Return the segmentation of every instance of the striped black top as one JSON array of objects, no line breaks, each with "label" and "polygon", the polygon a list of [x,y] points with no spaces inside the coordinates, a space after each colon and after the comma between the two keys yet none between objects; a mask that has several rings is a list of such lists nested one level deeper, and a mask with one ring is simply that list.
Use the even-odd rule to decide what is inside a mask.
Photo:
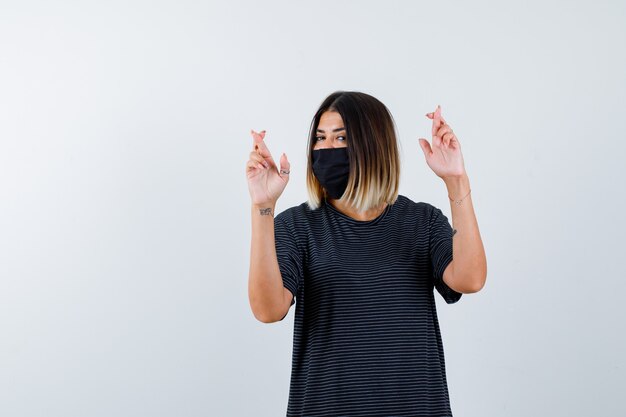
[{"label": "striped black top", "polygon": [[443,272],[452,259],[452,228],[442,211],[428,203],[413,201],[400,194],[395,203],[387,206],[382,214],[370,221],[361,221],[351,218],[327,203],[312,211],[306,203],[286,209],[275,217],[275,236],[277,256],[284,286],[294,294],[295,312],[292,366],[287,416],[414,416],[452,416],[448,393],[443,346],[438,321],[433,288],[437,290],[448,304],[457,302],[462,294],[453,290],[442,281]]}]

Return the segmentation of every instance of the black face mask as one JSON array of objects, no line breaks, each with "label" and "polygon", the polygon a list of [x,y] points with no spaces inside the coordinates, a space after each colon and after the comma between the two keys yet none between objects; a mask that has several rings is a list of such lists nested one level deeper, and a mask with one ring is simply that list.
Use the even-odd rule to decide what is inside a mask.
[{"label": "black face mask", "polygon": [[346,147],[339,148],[325,148],[312,151],[312,155],[313,163],[312,168],[316,177],[331,198],[338,199],[343,195],[348,183],[350,168],[350,164]]}]

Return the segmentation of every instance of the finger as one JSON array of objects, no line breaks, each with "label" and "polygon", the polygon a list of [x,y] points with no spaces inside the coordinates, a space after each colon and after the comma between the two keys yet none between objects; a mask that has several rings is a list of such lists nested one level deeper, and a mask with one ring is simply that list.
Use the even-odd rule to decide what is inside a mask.
[{"label": "finger", "polygon": [[255,146],[255,152],[263,157],[264,159],[268,161],[270,167],[277,167],[270,152],[263,140],[263,136],[265,135],[265,130],[260,133],[253,133]]},{"label": "finger", "polygon": [[265,134],[263,130],[263,133],[261,134],[255,132],[253,133],[255,148],[258,153],[265,158],[269,160],[273,164],[275,163],[274,162],[270,152],[265,143],[263,138]]},{"label": "finger", "polygon": [[260,151],[254,151],[250,152],[250,158],[254,158],[258,161],[261,162],[265,161],[265,158],[258,152]]},{"label": "finger", "polygon": [[461,149],[461,146],[457,136],[455,135],[454,135],[450,142],[451,146],[455,149]]},{"label": "finger", "polygon": [[[434,115],[434,113],[427,113],[426,116],[427,117],[431,119],[433,119]],[[447,123],[443,117],[441,117],[441,121],[442,119],[443,124],[447,124]]]},{"label": "finger", "polygon": [[[425,116],[428,118],[433,119],[435,112],[429,112],[428,114],[427,112]],[[441,114],[441,119],[445,125],[446,123],[447,125],[447,123]]]},{"label": "finger", "polygon": [[441,137],[442,137],[447,133],[453,132],[452,128],[449,125],[445,124],[438,130],[437,135]]},{"label": "finger", "polygon": [[419,142],[420,146],[422,149],[425,157],[428,157],[432,152],[431,146],[427,140],[423,138],[419,138]]},{"label": "finger", "polygon": [[442,123],[440,115],[441,114],[440,110],[440,106],[438,105],[437,109],[435,111],[433,116],[432,135],[433,137],[437,135],[437,132],[441,126]]},{"label": "finger", "polygon": [[442,115],[442,109],[440,105],[438,105],[438,107],[436,111],[435,112],[435,113],[439,112],[439,117],[444,125],[445,123],[446,125],[446,122]]},{"label": "finger", "polygon": [[281,177],[288,178],[290,170],[290,164],[285,153],[284,152],[281,156],[280,161],[280,173]]},{"label": "finger", "polygon": [[264,130],[260,132],[257,132],[251,129],[251,134],[253,137],[253,149],[256,150],[257,150],[259,146],[258,143],[259,140],[264,140],[265,134],[266,131]]},{"label": "finger", "polygon": [[248,172],[250,171],[254,171],[258,169],[265,169],[265,167],[261,164],[253,160],[248,160],[246,164],[246,171]]},{"label": "finger", "polygon": [[267,168],[268,166],[269,168],[269,163],[257,152],[256,151],[252,151],[250,154],[250,159],[262,164]]},{"label": "finger", "polygon": [[454,136],[455,135],[451,132],[449,132],[442,136],[442,139],[446,147],[449,147],[452,140],[453,140]]}]

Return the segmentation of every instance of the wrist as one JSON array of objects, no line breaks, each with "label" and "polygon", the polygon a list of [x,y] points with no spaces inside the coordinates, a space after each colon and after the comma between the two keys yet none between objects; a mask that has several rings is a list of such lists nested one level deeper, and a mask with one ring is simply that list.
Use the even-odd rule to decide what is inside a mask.
[{"label": "wrist", "polygon": [[263,203],[259,204],[255,203],[252,203],[251,207],[253,214],[268,215],[273,217],[274,216],[275,208],[275,202],[270,202],[266,203]]},{"label": "wrist", "polygon": [[464,174],[460,176],[448,177],[444,178],[444,182],[446,185],[448,192],[449,198],[454,199],[461,199],[469,192],[470,188],[470,183],[467,174]]}]

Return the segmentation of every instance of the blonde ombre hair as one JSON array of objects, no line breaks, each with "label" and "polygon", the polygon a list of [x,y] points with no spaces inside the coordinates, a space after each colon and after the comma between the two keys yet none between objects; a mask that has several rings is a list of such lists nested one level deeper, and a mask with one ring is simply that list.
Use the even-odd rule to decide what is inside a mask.
[{"label": "blonde ombre hair", "polygon": [[307,204],[312,209],[317,209],[328,196],[325,190],[314,175],[312,154],[317,135],[316,131],[323,113],[330,111],[339,113],[343,121],[346,132],[347,153],[350,161],[350,172],[347,187],[341,199],[360,212],[379,207],[382,203],[392,204],[397,200],[400,175],[400,156],[394,120],[388,108],[376,98],[365,93],[352,91],[335,91],[323,101],[312,120],[308,141],[306,185],[309,197]]}]

